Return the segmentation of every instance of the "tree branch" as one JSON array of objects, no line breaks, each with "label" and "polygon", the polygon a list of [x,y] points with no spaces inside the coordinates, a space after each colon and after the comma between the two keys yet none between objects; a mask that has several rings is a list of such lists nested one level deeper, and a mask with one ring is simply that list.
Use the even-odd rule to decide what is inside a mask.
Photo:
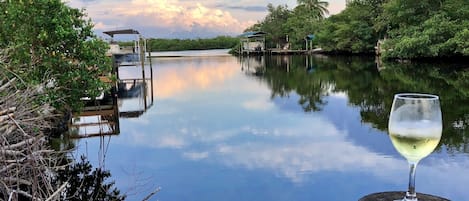
[{"label": "tree branch", "polygon": [[5,90],[6,88],[10,87],[13,82],[16,81],[16,77],[10,80],[6,83],[1,86],[0,87],[0,92]]},{"label": "tree branch", "polygon": [[0,116],[10,113],[13,113],[16,109],[16,107],[11,107],[0,111]]},{"label": "tree branch", "polygon": [[153,196],[158,193],[161,189],[159,186],[158,188],[143,199],[142,201],[147,201],[148,200]]},{"label": "tree branch", "polygon": [[60,193],[67,187],[68,183],[69,182],[66,182],[62,185],[50,196],[44,201],[50,201]]},{"label": "tree branch", "polygon": [[9,150],[10,149],[14,149],[19,148],[23,146],[31,144],[40,138],[36,137],[35,137],[33,138],[27,139],[15,144],[7,146]]},{"label": "tree branch", "polygon": [[0,154],[7,155],[12,155],[16,156],[19,155],[23,155],[23,152],[22,151],[8,150],[0,150]]}]

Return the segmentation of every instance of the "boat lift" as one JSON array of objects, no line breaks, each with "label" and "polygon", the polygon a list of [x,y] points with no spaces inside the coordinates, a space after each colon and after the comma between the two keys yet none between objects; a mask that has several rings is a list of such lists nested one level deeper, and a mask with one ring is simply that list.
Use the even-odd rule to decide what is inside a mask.
[{"label": "boat lift", "polygon": [[[146,56],[147,52],[146,44],[146,40],[137,30],[129,29],[108,31],[103,32],[111,37],[110,48],[107,55],[112,58],[113,72],[117,78],[117,82],[113,84],[110,97],[100,101],[96,101],[88,100],[88,104],[81,113],[73,114],[70,124],[71,138],[83,138],[109,136],[120,134],[120,129],[119,118],[135,118],[140,116],[153,106],[154,101],[153,82],[153,71],[151,58]],[[141,77],[136,77],[120,79],[119,74],[119,67],[132,67],[141,68],[142,72]],[[132,47],[120,47],[118,43],[114,40],[114,36],[120,34],[124,34],[137,35]],[[128,111],[121,111],[125,108],[119,108],[128,100],[143,102],[143,108],[139,108]],[[150,74],[149,78],[146,77],[145,70],[147,63],[150,69]],[[125,59],[130,57],[131,61]]]}]

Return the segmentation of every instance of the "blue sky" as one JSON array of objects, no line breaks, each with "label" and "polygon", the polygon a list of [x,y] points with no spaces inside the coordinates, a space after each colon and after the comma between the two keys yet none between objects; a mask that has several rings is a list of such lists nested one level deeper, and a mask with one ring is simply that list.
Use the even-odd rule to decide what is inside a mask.
[{"label": "blue sky", "polygon": [[[286,4],[291,8],[296,7],[296,0],[240,0],[236,1],[226,0],[206,0],[202,1],[192,0],[69,0],[67,4],[75,8],[84,8],[95,24],[95,29],[97,33],[108,30],[127,28],[132,28],[140,30],[147,37],[170,38],[202,38],[211,37],[219,35],[238,35],[246,28],[255,23],[263,19],[267,13],[266,7],[269,2],[275,5]],[[345,6],[345,0],[329,0],[329,10],[331,14],[335,14],[341,11]]]}]

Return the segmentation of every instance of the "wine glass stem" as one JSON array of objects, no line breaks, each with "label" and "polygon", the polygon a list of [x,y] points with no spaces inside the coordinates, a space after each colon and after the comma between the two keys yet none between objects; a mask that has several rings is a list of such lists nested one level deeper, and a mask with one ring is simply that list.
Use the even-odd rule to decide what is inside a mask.
[{"label": "wine glass stem", "polygon": [[406,194],[405,199],[407,201],[417,201],[417,198],[415,188],[415,180],[417,163],[419,162],[409,162],[410,169],[409,178],[409,183],[408,190]]}]

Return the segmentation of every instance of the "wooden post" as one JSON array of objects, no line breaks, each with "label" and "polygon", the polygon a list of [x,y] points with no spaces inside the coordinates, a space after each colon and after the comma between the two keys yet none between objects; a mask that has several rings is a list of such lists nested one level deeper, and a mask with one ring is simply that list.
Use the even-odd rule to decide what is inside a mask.
[{"label": "wooden post", "polygon": [[305,42],[306,47],[305,50],[308,51],[308,41],[306,37]]},{"label": "wooden post", "polygon": [[148,52],[149,61],[150,65],[150,74],[151,90],[151,101],[153,104],[154,100],[154,96],[153,87],[154,87],[153,82],[153,72],[152,61],[151,52]]},{"label": "wooden post", "polygon": [[[144,87],[143,91],[144,93],[144,103],[145,111],[147,106],[146,94],[147,96],[146,89],[146,84],[145,67],[145,58],[146,56],[144,52],[143,44],[139,42],[140,44],[139,50],[140,54],[141,65],[142,71],[142,79]],[[139,37],[139,41],[141,41],[146,40],[141,37]]]},{"label": "wooden post", "polygon": [[310,68],[309,67],[309,56],[306,56],[306,69]]},{"label": "wooden post", "polygon": [[117,80],[119,80],[119,70],[118,68],[119,66],[117,61],[115,55],[113,55],[111,56],[112,68],[112,73],[116,75]]},{"label": "wooden post", "polygon": [[265,53],[266,49],[266,45],[265,36],[262,37],[263,45],[263,50]]},{"label": "wooden post", "polygon": [[250,40],[248,37],[247,44],[247,52],[249,56],[250,53]]}]

